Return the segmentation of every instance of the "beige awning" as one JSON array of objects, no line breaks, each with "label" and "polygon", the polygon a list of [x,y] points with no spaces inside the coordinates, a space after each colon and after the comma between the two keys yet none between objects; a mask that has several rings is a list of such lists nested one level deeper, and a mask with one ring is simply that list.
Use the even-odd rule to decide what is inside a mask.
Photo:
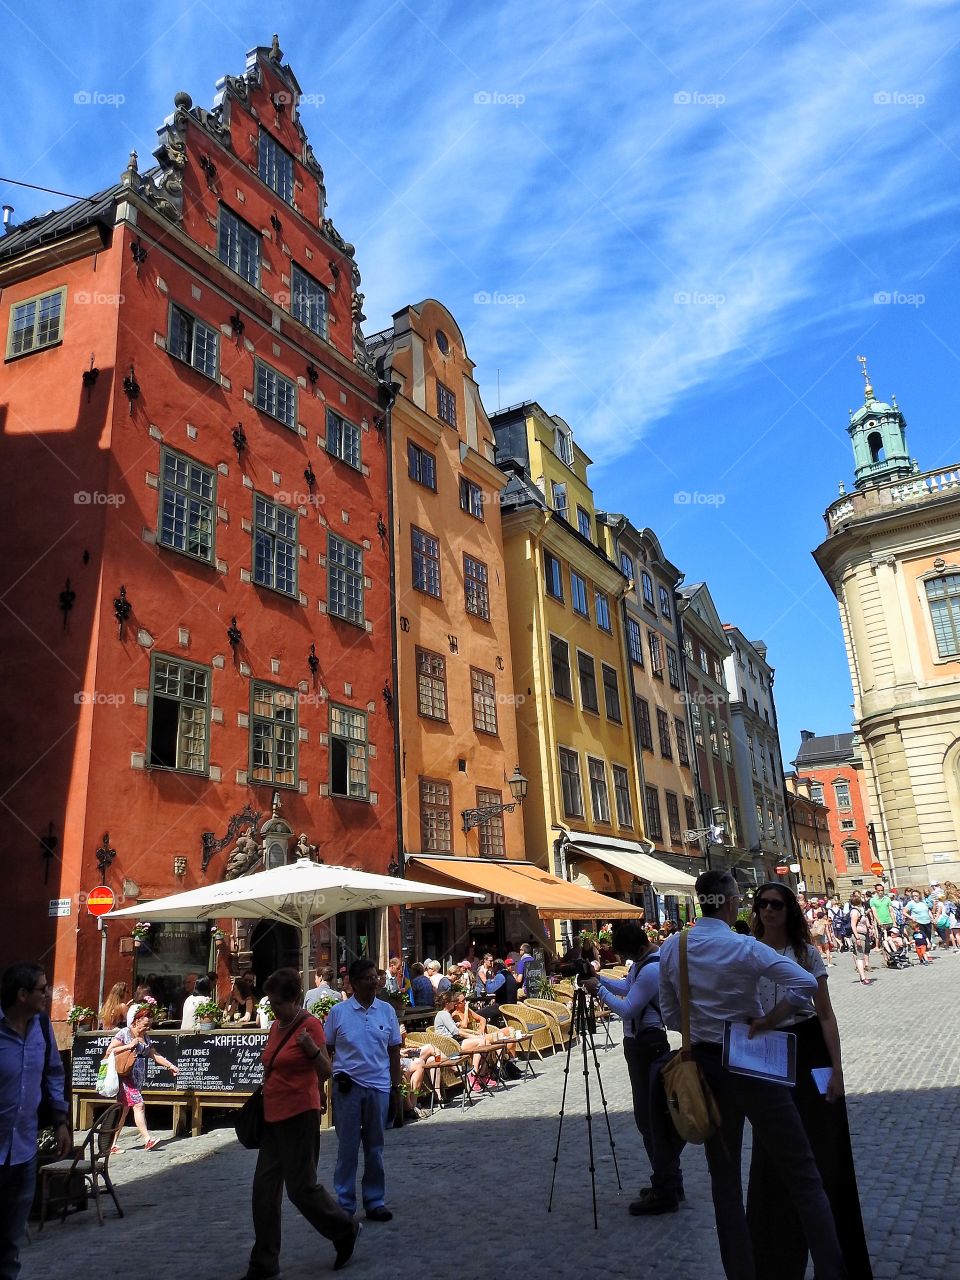
[{"label": "beige awning", "polygon": [[674,868],[653,856],[640,843],[585,833],[571,832],[564,848],[567,859],[578,857],[596,859],[650,884],[657,893],[688,897],[694,896],[695,876]]},{"label": "beige awning", "polygon": [[492,896],[495,902],[524,904],[535,908],[543,920],[637,918],[637,906],[595,892],[557,877],[526,861],[501,861],[484,858],[452,858],[428,855],[407,856],[406,864],[437,878],[449,879],[461,888],[467,885]]}]

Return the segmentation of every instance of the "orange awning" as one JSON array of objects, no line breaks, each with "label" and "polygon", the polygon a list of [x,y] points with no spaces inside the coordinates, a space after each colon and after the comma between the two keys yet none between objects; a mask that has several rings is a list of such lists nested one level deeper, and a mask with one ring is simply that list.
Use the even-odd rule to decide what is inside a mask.
[{"label": "orange awning", "polygon": [[623,901],[602,895],[557,877],[525,861],[506,862],[480,858],[449,858],[427,855],[413,855],[406,859],[407,867],[412,865],[434,877],[446,878],[456,883],[457,887],[469,886],[491,896],[496,905],[526,905],[534,907],[544,920],[576,918],[605,920],[616,918],[638,918],[638,908]]}]

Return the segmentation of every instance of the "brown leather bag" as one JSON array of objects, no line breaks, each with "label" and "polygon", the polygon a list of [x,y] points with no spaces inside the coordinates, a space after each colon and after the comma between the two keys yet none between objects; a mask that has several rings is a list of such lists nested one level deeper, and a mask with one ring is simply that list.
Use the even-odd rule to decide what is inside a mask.
[{"label": "brown leather bag", "polygon": [[117,1072],[119,1077],[126,1077],[132,1073],[137,1057],[137,1050],[135,1045],[128,1045],[115,1051],[114,1057]]}]

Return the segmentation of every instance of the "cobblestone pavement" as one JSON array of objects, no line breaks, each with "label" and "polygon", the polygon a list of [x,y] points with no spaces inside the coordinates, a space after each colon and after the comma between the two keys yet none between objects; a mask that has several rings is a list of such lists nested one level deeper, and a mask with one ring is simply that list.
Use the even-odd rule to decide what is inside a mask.
[{"label": "cobblestone pavement", "polygon": [[[512,1085],[507,1094],[482,1098],[462,1115],[457,1106],[387,1136],[388,1202],[397,1215],[390,1224],[366,1223],[348,1274],[359,1280],[373,1280],[391,1272],[437,1280],[485,1280],[500,1275],[601,1276],[606,1280],[713,1280],[721,1275],[703,1148],[688,1148],[684,1156],[687,1201],[676,1214],[653,1219],[631,1219],[625,1207],[645,1178],[645,1159],[630,1111],[626,1074],[619,1046],[598,1053],[624,1190],[618,1195],[605,1127],[592,1076],[600,1231],[592,1227],[582,1076],[571,1073],[553,1213],[547,1207],[564,1063],[558,1058],[537,1065],[539,1079]],[[881,971],[870,989],[856,984],[852,958],[840,956],[829,983],[841,1025],[849,1106],[866,1227],[877,1280],[960,1277],[960,955],[942,953],[927,970]],[[134,1130],[126,1130],[124,1155],[111,1161],[126,1217],[118,1221],[109,1200],[102,1229],[92,1210],[49,1224],[24,1247],[23,1280],[130,1274],[140,1280],[180,1276],[203,1280],[244,1275],[250,1242],[249,1197],[255,1155],[240,1148],[227,1128],[193,1139],[171,1140],[150,1154],[131,1146]],[[286,1280],[303,1280],[329,1271],[333,1250],[285,1204],[282,1265]],[[324,1136],[319,1176],[331,1186],[336,1137]]]}]

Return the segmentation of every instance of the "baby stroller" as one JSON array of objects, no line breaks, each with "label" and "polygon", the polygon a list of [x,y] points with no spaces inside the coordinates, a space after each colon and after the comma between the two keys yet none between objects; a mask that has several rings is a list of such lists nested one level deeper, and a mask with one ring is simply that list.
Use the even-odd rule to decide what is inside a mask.
[{"label": "baby stroller", "polygon": [[882,938],[882,948],[884,955],[885,966],[889,969],[900,969],[911,967],[912,962],[909,957],[901,932],[898,928],[893,928]]}]

